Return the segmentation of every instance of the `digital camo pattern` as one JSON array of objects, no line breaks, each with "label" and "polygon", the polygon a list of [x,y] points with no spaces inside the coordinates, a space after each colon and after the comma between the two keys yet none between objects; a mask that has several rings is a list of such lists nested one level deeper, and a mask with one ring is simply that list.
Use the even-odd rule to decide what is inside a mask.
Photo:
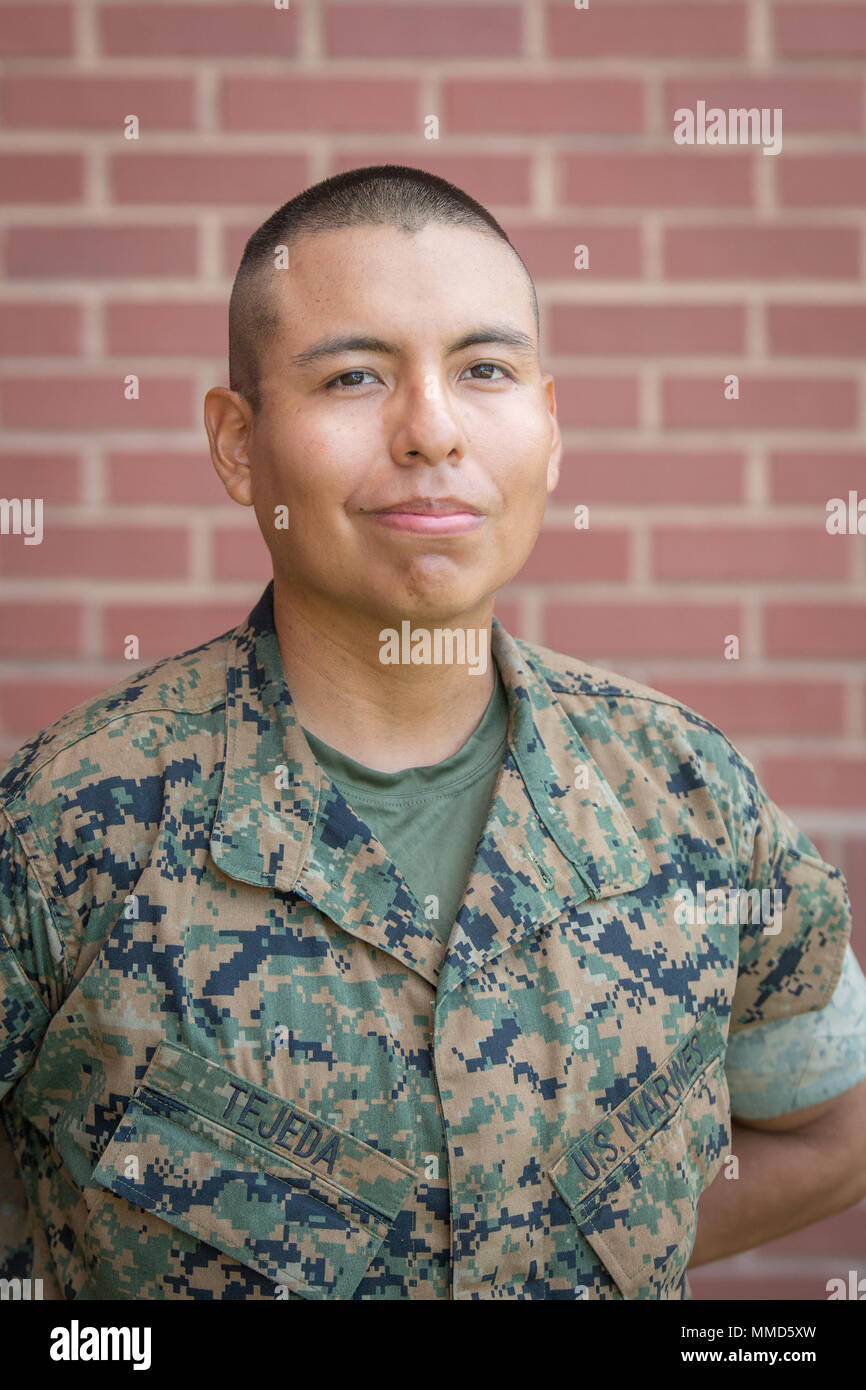
[{"label": "digital camo pattern", "polygon": [[[764,794],[751,768],[711,724],[660,693],[512,637],[494,620],[491,646],[509,697],[509,744],[451,940],[442,943],[384,850],[311,756],[283,678],[269,587],[238,629],[146,669],[66,715],[19,750],[0,775],[0,909],[4,938],[4,1118],[31,1208],[11,1221],[6,1277],[43,1277],[60,1298],[684,1299],[698,1195],[720,1169],[731,1135],[723,1050],[730,1030],[823,1008],[840,974],[850,923],[844,880]],[[783,893],[781,928],[679,920],[677,890],[767,888]]]},{"label": "digital camo pattern", "polygon": [[655,1298],[675,1290],[684,1276],[693,1241],[693,1220],[699,1194],[720,1167],[730,1137],[727,1126],[728,1093],[724,1069],[724,1039],[714,1015],[706,1012],[692,1031],[659,1068],[560,1160],[551,1172],[552,1179],[568,1205],[582,1233],[602,1259],[625,1298]]},{"label": "digital camo pattern", "polygon": [[[257,1270],[271,1280],[312,1297],[345,1297],[353,1292],[416,1181],[412,1170],[290,1103],[232,1075],[223,1068],[163,1042],[94,1173],[95,1180],[124,1197]],[[125,1294],[136,1297],[138,1273],[134,1261],[123,1272]]]},{"label": "digital camo pattern", "polygon": [[726,1053],[725,1070],[734,1111],[740,1119],[769,1118],[821,1104],[866,1079],[866,979],[850,943],[844,957],[840,979],[828,1005],[819,1014],[797,1015],[758,1027],[744,1029],[731,1035]]}]

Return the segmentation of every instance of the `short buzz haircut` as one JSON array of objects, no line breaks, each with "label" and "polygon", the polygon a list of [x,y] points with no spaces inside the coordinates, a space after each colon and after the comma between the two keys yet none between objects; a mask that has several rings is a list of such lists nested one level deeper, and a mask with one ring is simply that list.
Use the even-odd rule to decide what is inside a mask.
[{"label": "short buzz haircut", "polygon": [[480,203],[448,181],[416,167],[388,164],[355,169],[330,177],[308,188],[275,211],[248,239],[234,282],[229,305],[229,387],[244,397],[256,415],[261,407],[260,380],[262,355],[274,338],[279,326],[279,304],[274,292],[275,256],[278,246],[289,248],[302,235],[355,226],[392,225],[412,234],[430,223],[465,225],[500,238],[511,248],[527,275],[537,337],[541,328],[535,287],[526,266],[499,223]]}]

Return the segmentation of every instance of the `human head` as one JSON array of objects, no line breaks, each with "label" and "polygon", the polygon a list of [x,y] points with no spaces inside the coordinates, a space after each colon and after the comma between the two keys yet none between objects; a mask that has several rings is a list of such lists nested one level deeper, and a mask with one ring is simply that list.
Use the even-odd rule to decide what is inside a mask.
[{"label": "human head", "polygon": [[[336,222],[316,222],[319,184],[294,202],[311,209],[312,222],[286,221],[281,208],[250,238],[233,292],[231,386],[209,390],[204,413],[214,465],[232,499],[254,509],[274,564],[275,602],[316,613],[319,630],[344,624],[352,641],[364,626],[464,618],[465,625],[488,622],[495,592],[520,569],[536,541],[548,492],[556,485],[561,450],[552,380],[539,371],[537,306],[526,268],[495,222],[457,189],[456,216],[435,216],[426,173],[407,169],[409,185],[423,194],[420,206],[396,191],[402,180],[400,165],[345,175],[351,190],[369,182],[375,194],[331,208]],[[471,534],[427,535],[400,533],[375,521],[376,510],[420,496],[457,497],[484,518]],[[373,376],[373,383],[344,383],[348,376]],[[278,529],[281,511],[289,529]]]}]

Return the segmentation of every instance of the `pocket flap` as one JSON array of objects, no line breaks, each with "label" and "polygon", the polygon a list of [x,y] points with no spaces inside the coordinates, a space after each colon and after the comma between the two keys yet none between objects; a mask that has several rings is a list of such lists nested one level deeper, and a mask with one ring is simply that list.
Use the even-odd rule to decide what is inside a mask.
[{"label": "pocket flap", "polygon": [[267,1090],[186,1049],[163,1040],[94,1171],[93,1181],[278,1283],[311,1298],[347,1298],[354,1291],[416,1181],[416,1174],[403,1164],[294,1103]]},{"label": "pocket flap", "polygon": [[724,1069],[724,1039],[715,1017],[707,1012],[664,1062],[628,1098],[570,1147],[548,1174],[567,1204],[580,1231],[602,1261],[624,1298],[676,1297],[686,1270],[696,1233],[698,1197],[720,1168],[730,1143],[729,1099]]}]

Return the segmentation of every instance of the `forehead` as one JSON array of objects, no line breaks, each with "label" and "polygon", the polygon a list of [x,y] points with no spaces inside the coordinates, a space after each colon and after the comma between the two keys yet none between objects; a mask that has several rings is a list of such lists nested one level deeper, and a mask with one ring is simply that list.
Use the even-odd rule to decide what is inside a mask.
[{"label": "forehead", "polygon": [[387,323],[393,331],[402,331],[411,336],[447,334],[470,321],[509,318],[534,336],[534,320],[529,284],[520,261],[510,247],[497,236],[471,227],[431,224],[411,233],[394,226],[359,226],[299,236],[290,246],[288,269],[274,272],[272,279],[280,320],[280,339],[295,347],[314,329],[366,328]]}]

